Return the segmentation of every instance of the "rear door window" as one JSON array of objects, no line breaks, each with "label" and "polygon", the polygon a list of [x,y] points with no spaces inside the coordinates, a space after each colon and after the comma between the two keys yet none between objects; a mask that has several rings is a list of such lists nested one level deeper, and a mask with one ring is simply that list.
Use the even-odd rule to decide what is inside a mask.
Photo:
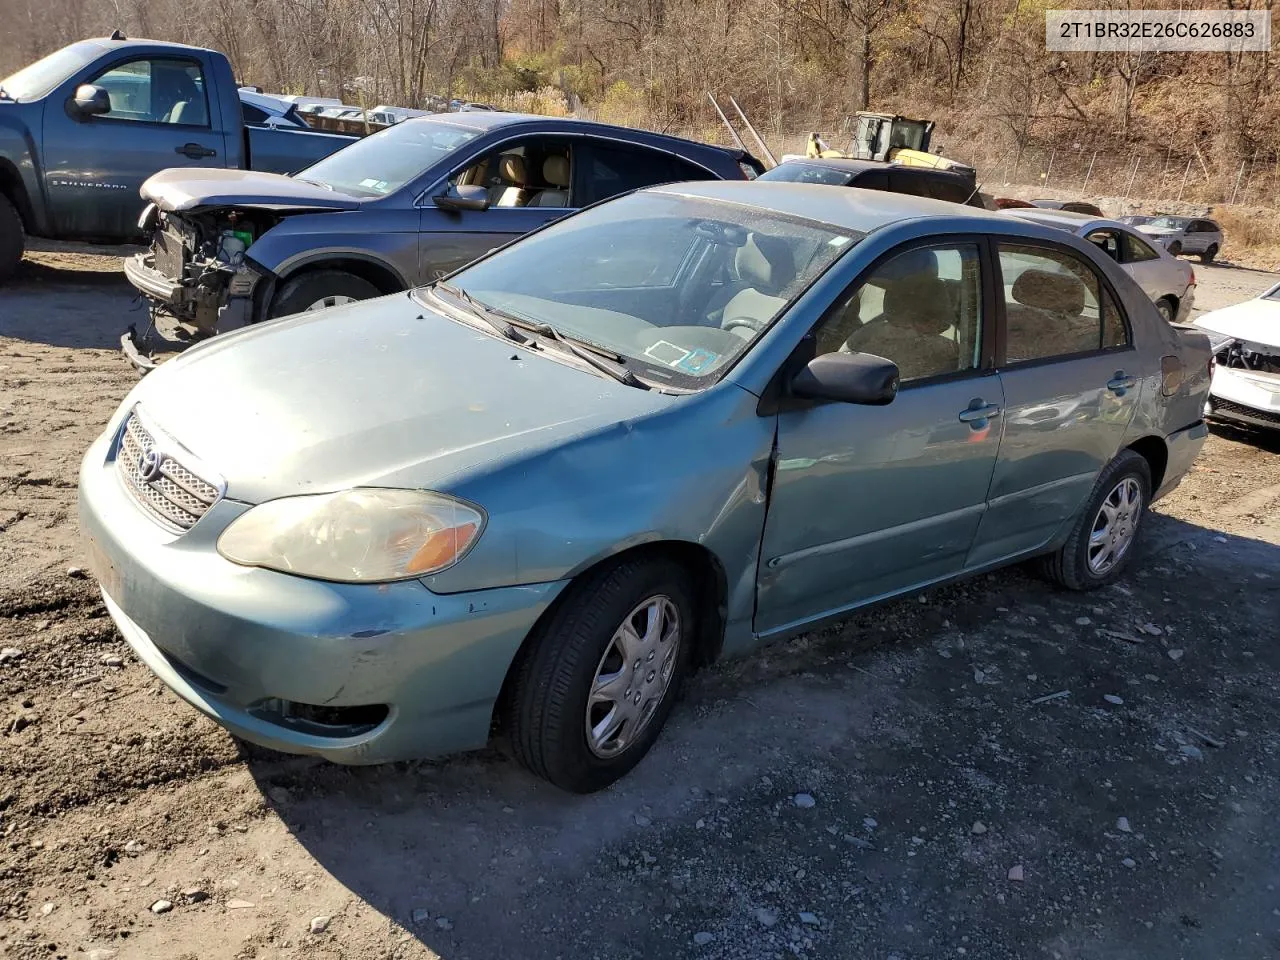
[{"label": "rear door window", "polygon": [[925,197],[933,196],[926,178],[903,170],[891,170],[889,174],[889,188],[891,192],[902,194]]},{"label": "rear door window", "polygon": [[586,205],[640,188],[683,180],[712,178],[711,174],[693,165],[656,150],[633,145],[611,144],[588,142],[577,152],[586,159],[579,167],[580,194],[578,198],[581,205]]},{"label": "rear door window", "polygon": [[1122,234],[1123,262],[1128,263],[1142,262],[1159,259],[1159,255],[1147,242],[1127,232]]},{"label": "rear door window", "polygon": [[944,177],[929,178],[929,187],[931,195],[937,199],[949,202],[961,204],[967,203],[974,190],[965,185]]}]

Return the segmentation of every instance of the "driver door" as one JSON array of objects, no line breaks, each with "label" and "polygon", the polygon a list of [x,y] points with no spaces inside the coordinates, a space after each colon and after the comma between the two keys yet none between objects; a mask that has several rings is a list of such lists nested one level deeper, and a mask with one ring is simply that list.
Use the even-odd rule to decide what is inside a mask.
[{"label": "driver door", "polygon": [[809,336],[815,354],[850,350],[888,357],[900,366],[901,387],[892,403],[880,407],[830,402],[805,404],[779,412],[774,479],[764,531],[758,579],[756,630],[763,634],[778,632],[961,572],[983,514],[999,448],[1003,393],[992,363],[990,270],[982,242],[969,239],[935,245],[901,247],[882,258],[846,291]]},{"label": "driver door", "polygon": [[[222,166],[226,163],[225,138],[211,112],[203,66],[197,59],[147,56],[119,61],[95,74],[72,81],[47,105],[44,130],[45,186],[56,234],[68,238],[130,239],[139,233],[135,224],[145,204],[138,193],[142,182],[163,168],[186,166]],[[74,119],[62,105],[82,82],[105,87],[111,99],[112,110],[104,115]]]}]

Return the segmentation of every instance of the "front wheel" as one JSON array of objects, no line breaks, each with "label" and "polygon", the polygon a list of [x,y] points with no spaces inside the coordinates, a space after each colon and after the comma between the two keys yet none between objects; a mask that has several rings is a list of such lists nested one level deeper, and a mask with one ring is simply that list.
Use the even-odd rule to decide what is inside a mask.
[{"label": "front wheel", "polygon": [[5,195],[0,194],[0,282],[9,279],[17,273],[23,255],[25,234],[21,218],[16,208]]},{"label": "front wheel", "polygon": [[1182,244],[1178,240],[1169,245],[1167,249],[1171,256],[1177,257],[1181,255],[1182,251]]},{"label": "front wheel", "polygon": [[1202,264],[1209,264],[1213,262],[1219,250],[1218,246],[1216,244],[1209,246],[1200,256]]},{"label": "front wheel", "polygon": [[695,608],[687,575],[678,565],[661,558],[624,560],[577,585],[529,639],[506,699],[504,721],[516,758],[533,773],[566,790],[582,794],[600,790],[623,776],[646,755],[667,720],[690,664],[694,640]]},{"label": "front wheel", "polygon": [[1142,520],[1151,497],[1151,472],[1146,459],[1132,450],[1124,450],[1100,474],[1087,504],[1081,512],[1061,550],[1042,559],[1042,571],[1051,580],[1069,589],[1083,591],[1105,586],[1118,579],[1130,562]]},{"label": "front wheel", "polygon": [[343,270],[315,270],[300,275],[285,282],[273,303],[269,313],[270,319],[340,305],[380,296],[380,291],[371,283]]}]

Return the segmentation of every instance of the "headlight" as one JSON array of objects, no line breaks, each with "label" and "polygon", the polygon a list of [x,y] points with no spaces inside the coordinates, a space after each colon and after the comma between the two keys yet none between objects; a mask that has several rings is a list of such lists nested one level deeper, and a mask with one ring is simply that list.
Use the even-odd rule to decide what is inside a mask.
[{"label": "headlight", "polygon": [[358,488],[337,493],[284,498],[257,505],[231,523],[218,539],[217,549],[224,558],[239,564],[262,567],[313,578],[343,582],[383,582],[419,577],[438,572],[458,562],[479,537],[486,519],[478,507],[432,492],[375,488]]}]

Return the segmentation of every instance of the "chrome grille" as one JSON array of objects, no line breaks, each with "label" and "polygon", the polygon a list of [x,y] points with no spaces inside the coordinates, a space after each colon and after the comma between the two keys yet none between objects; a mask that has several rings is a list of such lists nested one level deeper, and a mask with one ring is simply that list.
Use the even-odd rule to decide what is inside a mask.
[{"label": "chrome grille", "polygon": [[[127,418],[116,460],[116,468],[126,487],[145,511],[165,525],[182,530],[190,529],[218,500],[221,491],[217,485],[199,476],[176,459],[174,454],[157,446],[157,437],[141,422],[135,411]],[[160,455],[158,475],[149,480],[144,478],[142,464],[143,455],[156,448]]]}]

